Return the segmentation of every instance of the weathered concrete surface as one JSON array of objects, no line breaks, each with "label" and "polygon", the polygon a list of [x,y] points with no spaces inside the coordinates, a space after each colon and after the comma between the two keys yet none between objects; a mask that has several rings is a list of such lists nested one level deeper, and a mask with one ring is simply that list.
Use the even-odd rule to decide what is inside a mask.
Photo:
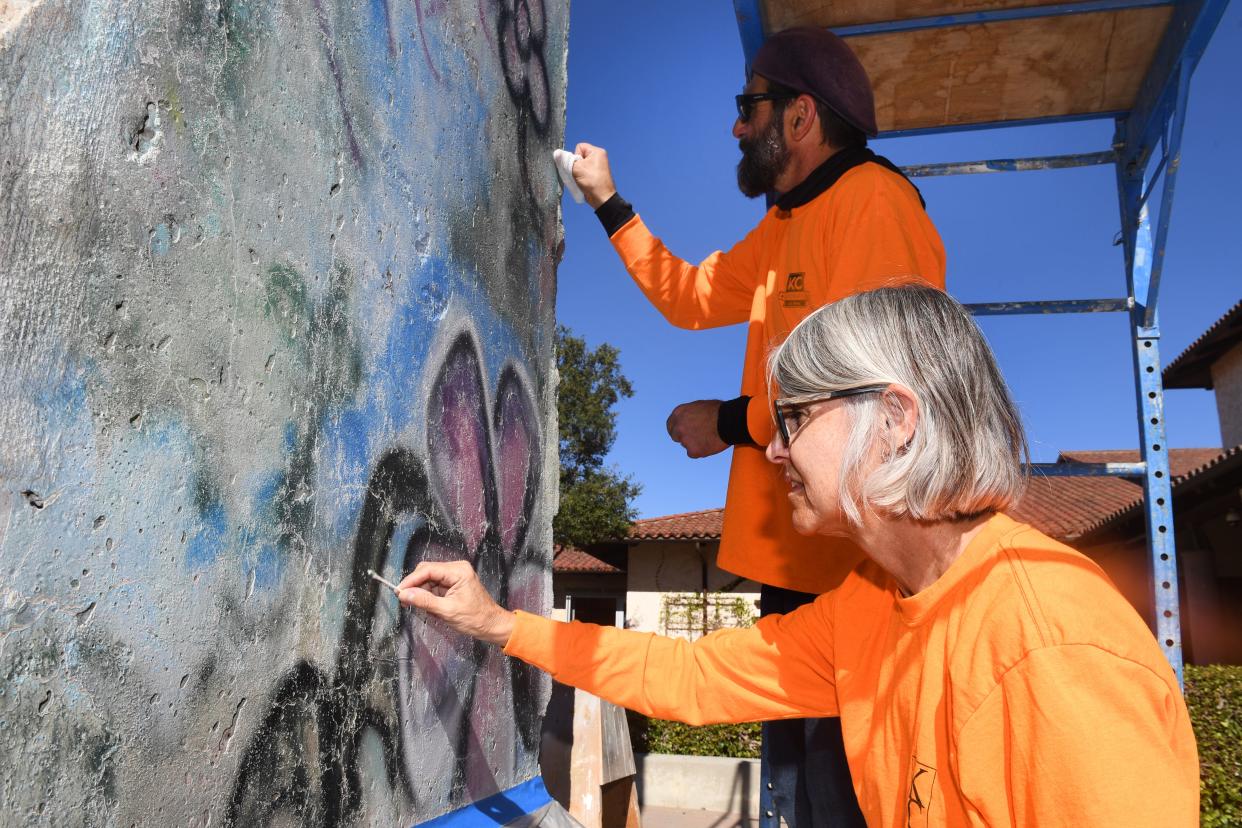
[{"label": "weathered concrete surface", "polygon": [[716,757],[652,754],[635,754],[639,800],[645,814],[648,808],[699,809],[724,814],[743,814],[754,816],[758,814],[760,803],[760,760]]},{"label": "weathered concrete surface", "polygon": [[22,0],[0,4],[0,672],[0,825],[413,824],[536,775],[538,724],[548,686],[541,678],[403,612],[364,575],[369,566],[394,577],[423,559],[473,556],[497,596],[537,611],[547,607],[551,518],[556,490],[552,325],[559,189],[548,156],[563,134],[567,0],[358,0]]}]

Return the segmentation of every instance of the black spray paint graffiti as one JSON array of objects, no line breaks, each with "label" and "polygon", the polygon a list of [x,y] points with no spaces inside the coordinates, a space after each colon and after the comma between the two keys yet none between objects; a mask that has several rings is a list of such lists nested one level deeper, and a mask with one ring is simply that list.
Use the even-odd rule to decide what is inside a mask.
[{"label": "black spray paint graffiti", "polygon": [[[522,184],[527,197],[526,209],[515,210],[512,215],[515,227],[528,227],[528,232],[519,234],[519,238],[540,239],[544,250],[553,249],[560,244],[555,223],[544,219],[546,196],[541,198],[532,173],[532,164],[550,169],[550,155],[560,137],[552,127],[552,93],[546,58],[548,23],[543,0],[488,0],[495,5],[497,40],[497,47],[508,93],[518,112],[517,139],[517,155]],[[555,263],[560,257],[559,253],[553,257],[544,256],[538,270],[541,302],[552,302],[555,285]],[[508,270],[512,273],[526,272],[522,264],[527,251],[519,243],[509,253]]]},{"label": "black spray paint graffiti", "polygon": [[[366,573],[396,563],[406,572],[422,560],[470,559],[495,597],[511,606],[541,612],[548,561],[525,543],[536,498],[540,452],[534,405],[526,382],[512,364],[502,371],[489,417],[479,350],[472,336],[463,333],[454,340],[439,368],[428,401],[426,462],[404,448],[385,453],[371,474],[355,540],[345,618],[335,665],[330,672],[300,661],[277,687],[242,759],[226,819],[228,825],[261,825],[288,818],[305,825],[338,825],[357,816],[375,782],[403,791],[417,816],[429,816],[487,796],[514,782],[514,769],[534,766],[545,683],[532,668],[510,663],[497,649],[477,644],[415,614],[402,611],[394,624],[382,610],[392,601]],[[367,779],[362,756],[373,745],[368,770],[383,779]]]},{"label": "black spray paint graffiti", "polygon": [[551,107],[549,82],[544,53],[546,33],[546,19],[542,0],[501,0],[497,20],[500,57],[509,94],[521,111],[528,114],[532,128],[541,136],[547,134]]},{"label": "black spray paint graffiti", "polygon": [[497,45],[507,89],[519,115],[517,134],[522,181],[534,209],[530,211],[538,237],[543,237],[543,225],[530,169],[532,141],[527,129],[534,133],[535,163],[547,164],[552,147],[547,141],[551,124],[551,90],[545,56],[547,24],[543,0],[497,0]]}]

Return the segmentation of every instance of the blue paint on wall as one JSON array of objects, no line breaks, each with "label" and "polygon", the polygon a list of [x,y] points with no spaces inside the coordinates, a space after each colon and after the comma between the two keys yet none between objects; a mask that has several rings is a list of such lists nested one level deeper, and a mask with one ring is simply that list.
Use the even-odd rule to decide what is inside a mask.
[{"label": "blue paint on wall", "polygon": [[200,514],[201,528],[189,539],[186,550],[186,563],[192,569],[203,569],[215,562],[223,551],[227,536],[227,516],[223,504],[213,501]]},{"label": "blue paint on wall", "polygon": [[167,255],[172,244],[172,234],[168,226],[163,223],[159,223],[151,232],[149,246],[151,251],[154,255],[161,256]]}]

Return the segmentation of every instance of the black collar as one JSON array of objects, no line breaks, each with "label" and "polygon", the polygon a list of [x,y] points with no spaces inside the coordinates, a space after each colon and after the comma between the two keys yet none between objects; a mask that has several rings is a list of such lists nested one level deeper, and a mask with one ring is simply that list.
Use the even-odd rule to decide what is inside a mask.
[{"label": "black collar", "polygon": [[[773,205],[785,212],[805,205],[829,189],[849,170],[868,162],[876,163],[910,181],[899,168],[886,158],[877,155],[867,147],[841,149],[813,171],[801,182],[776,200]],[[910,182],[918,194],[921,205],[926,206],[920,191],[914,184]]]}]

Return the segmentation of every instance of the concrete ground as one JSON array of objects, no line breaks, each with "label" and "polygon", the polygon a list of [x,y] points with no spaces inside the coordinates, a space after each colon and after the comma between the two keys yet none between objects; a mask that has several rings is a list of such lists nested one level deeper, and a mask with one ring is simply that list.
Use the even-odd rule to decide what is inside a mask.
[{"label": "concrete ground", "polygon": [[641,823],[644,828],[757,828],[758,820],[741,814],[729,814],[710,811],[674,808],[646,807],[641,810]]}]

